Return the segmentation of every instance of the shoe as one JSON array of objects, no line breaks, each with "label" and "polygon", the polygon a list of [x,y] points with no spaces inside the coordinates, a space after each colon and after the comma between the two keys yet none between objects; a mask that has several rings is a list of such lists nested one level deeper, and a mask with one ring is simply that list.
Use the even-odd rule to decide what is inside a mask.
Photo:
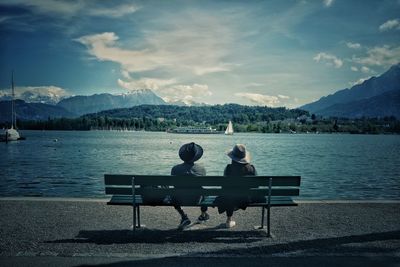
[{"label": "shoe", "polygon": [[226,222],[225,226],[227,227],[225,228],[233,228],[236,224],[236,222],[231,220],[232,221]]},{"label": "shoe", "polygon": [[206,212],[205,215],[201,214],[198,218],[198,222],[201,223],[203,223],[209,220],[210,217],[209,216]]},{"label": "shoe", "polygon": [[182,230],[184,229],[191,224],[191,222],[187,217],[183,217],[185,218],[182,218],[180,223],[178,227],[178,230]]}]

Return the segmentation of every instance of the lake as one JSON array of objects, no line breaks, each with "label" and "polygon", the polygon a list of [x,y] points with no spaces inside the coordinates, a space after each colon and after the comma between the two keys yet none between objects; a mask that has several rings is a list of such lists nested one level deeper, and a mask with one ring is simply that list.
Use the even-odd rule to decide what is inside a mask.
[{"label": "lake", "polygon": [[45,196],[80,197],[104,197],[103,175],[107,173],[114,174],[169,174],[172,166],[181,162],[178,155],[178,150],[182,144],[193,141],[201,145],[204,150],[204,156],[198,161],[205,166],[208,175],[222,175],[225,167],[230,161],[225,153],[237,143],[244,143],[251,153],[252,161],[260,175],[302,175],[300,199],[400,199],[400,135],[358,135],[336,134],[273,134],[237,133],[232,136],[218,135],[188,135],[157,132],[77,131],[21,131],[28,140],[9,143],[0,143],[1,158],[0,165],[0,196]]}]

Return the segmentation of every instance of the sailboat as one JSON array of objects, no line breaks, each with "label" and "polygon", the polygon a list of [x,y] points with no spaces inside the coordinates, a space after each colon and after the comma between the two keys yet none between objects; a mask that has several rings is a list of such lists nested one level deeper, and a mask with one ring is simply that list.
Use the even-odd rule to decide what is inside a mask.
[{"label": "sailboat", "polygon": [[228,125],[225,131],[225,135],[233,135],[233,126],[231,121],[229,121]]},{"label": "sailboat", "polygon": [[12,108],[11,115],[11,125],[10,129],[5,129],[1,135],[0,136],[0,141],[6,141],[4,142],[13,141],[24,139],[24,138],[21,137],[16,128],[16,119],[15,104],[14,99],[15,95],[14,91],[14,87],[13,72],[12,74],[11,82],[12,84],[12,91],[11,110]]}]

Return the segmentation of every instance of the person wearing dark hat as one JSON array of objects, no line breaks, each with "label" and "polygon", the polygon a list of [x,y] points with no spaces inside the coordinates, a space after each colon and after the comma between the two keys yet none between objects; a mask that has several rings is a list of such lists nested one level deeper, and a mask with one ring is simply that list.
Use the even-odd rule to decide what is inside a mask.
[{"label": "person wearing dark hat", "polygon": [[[249,176],[253,176],[257,175],[256,169],[250,162],[250,153],[246,149],[245,145],[241,144],[237,144],[226,155],[231,158],[232,162],[226,166],[224,172],[224,176],[232,177]],[[248,199],[226,198],[221,199],[217,202],[219,202],[218,209],[219,213],[227,212],[227,219],[225,224],[226,228],[231,228],[235,226],[236,222],[232,220],[232,216],[234,211],[240,208],[245,209],[248,203]]]},{"label": "person wearing dark hat", "polygon": [[[192,176],[205,176],[206,172],[205,168],[201,165],[195,162],[201,158],[203,154],[203,150],[201,146],[192,142],[182,145],[179,151],[179,156],[182,160],[184,162],[175,166],[171,169],[171,175]],[[186,213],[181,208],[179,199],[173,199],[174,207],[177,210],[181,217],[181,221],[177,229],[183,229],[192,223],[191,222],[188,217]],[[209,216],[206,211],[207,211],[207,207],[201,207],[202,212],[198,219],[199,222],[203,222],[208,220]]]}]

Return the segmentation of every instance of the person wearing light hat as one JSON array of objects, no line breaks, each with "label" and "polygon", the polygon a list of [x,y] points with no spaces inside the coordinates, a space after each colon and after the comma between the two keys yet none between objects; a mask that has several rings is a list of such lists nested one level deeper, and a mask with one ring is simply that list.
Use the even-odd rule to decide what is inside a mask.
[{"label": "person wearing light hat", "polygon": [[[241,144],[236,144],[226,155],[231,158],[232,162],[226,166],[224,172],[224,176],[232,177],[247,176],[254,176],[258,174],[255,168],[250,162],[250,153],[246,149],[245,145]],[[236,222],[232,220],[233,212],[239,208],[245,209],[249,200],[239,199],[233,199],[224,197],[219,200],[220,204],[218,205],[218,209],[219,213],[226,212],[227,216],[226,224],[224,225],[228,228],[231,228],[235,226]]]},{"label": "person wearing light hat", "polygon": [[[206,172],[205,168],[201,165],[195,162],[201,158],[203,154],[203,148],[199,145],[193,142],[182,145],[179,151],[179,156],[182,160],[184,162],[175,166],[171,169],[171,175],[190,176],[205,176]],[[173,199],[174,204],[174,208],[177,210],[181,217],[181,221],[178,227],[181,230],[191,224],[191,222],[188,217],[186,213],[181,208],[179,199]],[[202,212],[198,219],[199,222],[204,222],[208,220],[209,216],[206,211],[207,211],[207,207],[201,207]]]}]

